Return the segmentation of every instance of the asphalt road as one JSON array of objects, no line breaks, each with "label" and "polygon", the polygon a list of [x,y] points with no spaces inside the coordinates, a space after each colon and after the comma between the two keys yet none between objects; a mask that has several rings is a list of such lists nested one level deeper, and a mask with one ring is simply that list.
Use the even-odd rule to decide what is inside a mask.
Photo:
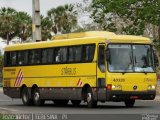
[{"label": "asphalt road", "polygon": [[[82,104],[78,107],[73,107],[70,102],[67,106],[63,107],[56,106],[51,102],[53,101],[47,101],[44,106],[39,107],[31,106],[24,106],[22,103],[21,99],[17,99],[13,100],[10,98],[2,94],[2,92],[0,92],[0,113],[3,114],[24,114],[39,115],[35,117],[42,120],[44,119],[42,118],[46,119],[46,114],[54,115],[58,115],[58,119],[60,119],[62,117],[66,118],[68,120],[73,119],[73,120],[77,119],[79,120],[83,119],[92,120],[99,120],[109,118],[106,120],[111,120],[109,119],[116,120],[122,120],[120,119],[127,120],[133,120],[131,119],[138,120],[142,120],[142,119],[142,118],[155,117],[156,119],[154,120],[160,120],[160,110],[160,102],[158,101],[136,101],[135,106],[134,108],[125,108],[124,103],[122,102],[117,103],[111,102],[102,103],[98,103],[98,107],[93,109],[87,108],[86,104],[84,103],[80,103]],[[146,120],[148,119],[144,119],[143,120]]]}]

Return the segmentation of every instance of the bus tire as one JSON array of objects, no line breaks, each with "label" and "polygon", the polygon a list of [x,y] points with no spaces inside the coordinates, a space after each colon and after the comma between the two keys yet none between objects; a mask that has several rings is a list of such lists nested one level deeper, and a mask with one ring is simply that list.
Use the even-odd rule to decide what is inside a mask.
[{"label": "bus tire", "polygon": [[71,100],[72,104],[72,105],[76,107],[80,105],[81,101],[82,100]]},{"label": "bus tire", "polygon": [[21,96],[23,104],[27,106],[30,105],[32,105],[33,101],[32,100],[29,96],[28,88],[26,87],[25,86],[22,90]]},{"label": "bus tire", "polygon": [[124,101],[126,107],[133,107],[135,103],[135,100],[128,100]]},{"label": "bus tire", "polygon": [[87,90],[86,98],[87,104],[89,108],[93,108],[97,106],[97,102],[98,101],[94,100],[92,89],[89,87]]},{"label": "bus tire", "polygon": [[35,106],[39,106],[43,105],[45,101],[41,99],[40,93],[38,88],[34,88],[33,93],[33,101]]}]

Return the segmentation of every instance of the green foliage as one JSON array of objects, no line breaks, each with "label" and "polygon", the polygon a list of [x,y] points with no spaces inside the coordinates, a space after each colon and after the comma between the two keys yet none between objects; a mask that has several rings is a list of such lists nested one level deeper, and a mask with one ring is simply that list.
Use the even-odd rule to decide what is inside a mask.
[{"label": "green foliage", "polygon": [[49,17],[45,17],[41,16],[41,27],[42,37],[42,41],[44,41],[48,39],[51,39],[52,35],[51,36],[52,26],[53,25],[52,22]]},{"label": "green foliage", "polygon": [[17,12],[15,16],[15,19],[14,20],[16,28],[18,32],[17,36],[21,39],[21,42],[24,41],[28,40],[26,39],[30,37],[31,37],[32,33],[32,20],[30,15],[29,15],[25,12]]},{"label": "green foliage", "polygon": [[11,8],[6,8],[4,7],[0,9],[0,37],[1,37],[6,40],[7,40],[7,44],[9,44],[9,41],[13,39],[16,35],[17,34],[17,30],[15,25],[14,20],[16,14],[16,10],[15,10]]},{"label": "green foliage", "polygon": [[57,8],[53,8],[48,11],[48,17],[52,20],[53,26],[53,31],[56,35],[58,33],[56,32],[67,33],[72,32],[72,31],[77,25],[77,14],[78,14],[76,10],[74,9],[74,5],[70,4],[67,4],[63,6],[58,6]]},{"label": "green foliage", "polygon": [[[151,24],[160,26],[160,1],[158,0],[92,0],[92,16],[91,16],[94,20],[96,22],[104,26],[106,25],[108,27],[104,29],[108,29],[112,31],[112,30],[108,24],[108,23],[112,24],[111,26],[116,28],[117,24],[115,21],[115,20],[119,19],[118,24],[121,24],[120,21],[123,23],[122,26],[123,33],[124,32],[128,34],[141,35],[144,33],[144,32],[146,24]],[[107,17],[109,18],[110,16],[110,19],[107,19]]]},{"label": "green foliage", "polygon": [[0,9],[0,37],[6,40],[7,40],[7,44],[9,44],[9,41],[16,37],[18,37],[23,41],[24,41],[32,35],[32,21],[30,16],[25,12],[18,12],[14,9],[10,8],[6,8],[4,7]]}]

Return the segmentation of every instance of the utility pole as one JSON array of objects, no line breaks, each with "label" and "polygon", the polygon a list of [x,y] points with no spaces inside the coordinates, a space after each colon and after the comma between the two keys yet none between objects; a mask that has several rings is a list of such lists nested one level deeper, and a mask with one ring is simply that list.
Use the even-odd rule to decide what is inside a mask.
[{"label": "utility pole", "polygon": [[34,42],[38,42],[41,41],[41,25],[40,10],[40,1],[38,0],[32,0],[32,12],[33,10],[32,19],[32,30],[33,40]]}]

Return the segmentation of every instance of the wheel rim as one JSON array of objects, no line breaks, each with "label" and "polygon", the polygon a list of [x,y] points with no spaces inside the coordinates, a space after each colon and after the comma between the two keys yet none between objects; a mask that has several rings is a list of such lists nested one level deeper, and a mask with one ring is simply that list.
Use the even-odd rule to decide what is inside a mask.
[{"label": "wheel rim", "polygon": [[92,97],[91,93],[88,93],[87,96],[87,102],[89,103],[91,101]]},{"label": "wheel rim", "polygon": [[37,91],[34,95],[35,101],[38,101],[40,96],[40,95]]}]

